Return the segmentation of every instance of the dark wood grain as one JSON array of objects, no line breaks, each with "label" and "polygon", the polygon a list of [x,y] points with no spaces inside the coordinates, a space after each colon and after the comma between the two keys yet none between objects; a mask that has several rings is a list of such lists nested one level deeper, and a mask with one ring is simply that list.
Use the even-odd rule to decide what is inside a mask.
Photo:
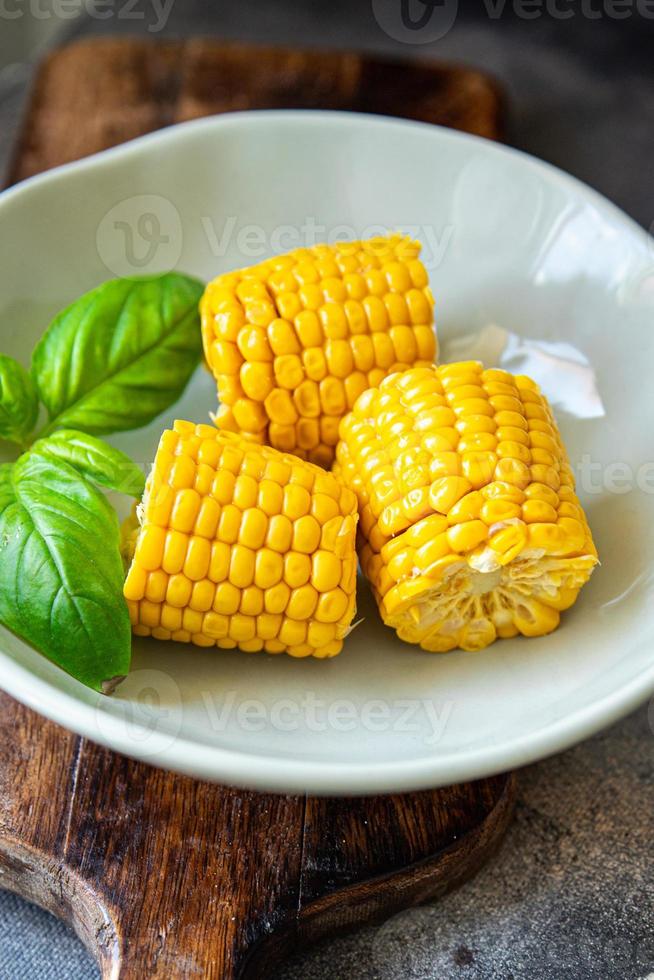
[{"label": "dark wood grain", "polygon": [[[69,922],[97,958],[105,979],[270,978],[276,964],[295,946],[387,916],[407,906],[439,896],[475,872],[499,844],[511,816],[516,785],[510,775],[429,792],[350,799],[335,799],[259,794],[196,781],[118,756],[62,729],[0,693],[0,882]],[[39,73],[13,168],[15,180],[179,120],[231,109],[286,106],[319,106],[401,114],[497,137],[501,129],[501,99],[494,85],[481,74],[464,69],[391,65],[358,56],[253,49],[203,40],[167,43],[106,40],[75,45],[51,55]]]},{"label": "dark wood grain", "polygon": [[403,795],[337,799],[259,794],[200,782],[135,762],[77,738],[0,694],[0,865],[2,884],[68,921],[97,958],[106,979],[269,977],[272,966],[297,945],[368,922],[380,920],[398,910],[444,893],[477,870],[496,848],[508,824],[514,796],[514,780],[504,776],[440,790]]},{"label": "dark wood grain", "polygon": [[498,140],[503,134],[503,100],[499,87],[486,74],[464,67],[384,61],[359,54],[276,49],[200,39],[167,42],[107,38],[82,41],[57,51],[46,60],[34,85],[29,110],[11,169],[11,183],[171,124],[227,111],[269,108],[314,108],[345,109],[402,116],[471,132]]}]

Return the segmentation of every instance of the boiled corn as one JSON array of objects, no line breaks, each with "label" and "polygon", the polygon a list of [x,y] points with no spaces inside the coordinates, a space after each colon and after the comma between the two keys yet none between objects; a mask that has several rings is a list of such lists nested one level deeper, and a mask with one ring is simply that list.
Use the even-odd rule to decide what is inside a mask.
[{"label": "boiled corn", "polygon": [[357,517],[355,493],[339,485],[334,476],[309,463],[210,426],[178,421],[162,436],[138,515],[139,521],[127,544],[131,563],[124,588],[135,635],[250,651],[286,652],[295,657],[331,657],[338,654],[355,612],[356,565],[355,536]]},{"label": "boiled corn", "polygon": [[358,398],[353,410],[342,420],[334,473],[357,494],[359,505],[359,552],[363,570],[373,587],[384,622],[395,628],[400,638],[432,651],[482,649],[499,637],[546,635],[558,626],[561,611],[571,606],[597,563],[597,555],[584,513],[574,490],[574,477],[549,406],[533,380],[470,362],[410,370],[390,376]]},{"label": "boiled corn", "polygon": [[327,467],[333,462],[339,422],[364,390],[379,383],[388,372],[434,361],[436,353],[432,298],[425,269],[419,258],[420,245],[401,235],[300,249],[249,268],[221,275],[208,285],[200,305],[205,356],[217,382],[220,408],[215,421],[221,427]]}]

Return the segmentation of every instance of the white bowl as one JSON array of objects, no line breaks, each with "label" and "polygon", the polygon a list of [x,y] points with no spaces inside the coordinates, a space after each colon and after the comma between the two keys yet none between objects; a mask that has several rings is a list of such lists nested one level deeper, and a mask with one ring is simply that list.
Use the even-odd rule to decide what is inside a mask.
[{"label": "white bowl", "polygon": [[[6,631],[0,631],[0,685],[16,698],[67,727],[130,756],[205,778],[273,790],[342,793],[406,790],[451,783],[522,765],[570,745],[638,705],[654,689],[653,505],[654,250],[645,233],[612,205],[573,179],[516,151],[432,126],[350,114],[310,112],[265,112],[228,115],[175,127],[29,181],[0,195],[2,350],[28,363],[31,347],[58,308],[113,274],[177,267],[205,278],[307,240],[372,234],[380,226],[409,228],[423,241],[436,299],[437,322],[445,357],[486,352],[490,359],[535,372],[555,404],[573,463],[581,465],[580,490],[603,562],[557,632],[545,638],[501,641],[481,653],[429,654],[403,644],[381,624],[365,586],[360,586],[360,623],[340,656],[329,662],[199,649],[147,640],[135,643],[134,672],[111,700],[93,694]],[[146,429],[114,439],[140,462],[151,461],[160,432],[175,416],[202,421],[215,406],[215,385],[201,368],[181,402]]]}]

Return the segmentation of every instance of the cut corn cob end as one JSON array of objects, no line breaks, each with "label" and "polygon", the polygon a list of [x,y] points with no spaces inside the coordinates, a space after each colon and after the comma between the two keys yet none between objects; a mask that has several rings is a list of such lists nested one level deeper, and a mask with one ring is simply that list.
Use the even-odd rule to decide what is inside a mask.
[{"label": "cut corn cob end", "polygon": [[340,420],[364,390],[379,383],[388,372],[435,361],[437,351],[433,320],[433,301],[418,243],[399,234],[370,240],[304,248],[268,260],[256,266],[221,275],[207,286],[200,305],[204,353],[217,382],[220,407],[214,421],[218,426],[329,468],[333,461]]},{"label": "cut corn cob end", "polygon": [[359,547],[362,569],[372,584],[383,620],[404,640],[435,652],[483,649],[498,638],[546,635],[558,626],[561,612],[572,606],[598,560],[588,525],[574,489],[573,475],[548,403],[530,379],[468,362],[408,371],[385,379],[379,387],[364,394],[342,423],[335,472],[358,495],[360,516]]},{"label": "cut corn cob end", "polygon": [[126,522],[123,545],[131,562],[124,587],[134,634],[201,646],[327,658],[339,654],[356,610],[356,496],[338,483],[333,475],[309,463],[209,426],[180,421],[163,434],[137,515]]}]

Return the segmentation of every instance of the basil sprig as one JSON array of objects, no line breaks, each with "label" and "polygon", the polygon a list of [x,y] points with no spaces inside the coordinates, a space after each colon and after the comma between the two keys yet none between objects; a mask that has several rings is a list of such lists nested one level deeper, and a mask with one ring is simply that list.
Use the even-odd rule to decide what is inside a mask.
[{"label": "basil sprig", "polygon": [[39,403],[35,385],[31,377],[22,365],[7,355],[0,354],[0,439],[21,444],[33,430],[37,420]]},{"label": "basil sprig", "polygon": [[82,682],[97,690],[128,672],[130,657],[130,626],[126,605],[122,598],[123,571],[119,548],[118,518],[102,493],[94,487],[72,466],[36,447],[22,456],[14,466],[5,466],[0,481],[0,620]]},{"label": "basil sprig", "polygon": [[[110,281],[77,300],[55,318],[34,350],[31,375],[15,360],[0,354],[0,438],[20,445],[24,450],[16,462],[0,464],[0,622],[87,686],[107,693],[130,668],[131,644],[128,610],[122,595],[124,571],[120,554],[120,524],[103,491],[108,489],[139,498],[144,490],[144,474],[126,455],[98,438],[98,434],[141,427],[179,398],[199,361],[201,339],[197,308],[203,285],[187,276],[173,273],[159,277]],[[49,421],[29,446],[41,403],[45,406]]]},{"label": "basil sprig", "polygon": [[102,434],[137,428],[147,424],[180,397],[197,365],[201,351],[201,338],[197,310],[203,287],[198,281],[179,274],[171,273],[157,278],[110,281],[83,296],[56,317],[34,350],[32,362],[32,374],[41,400],[46,407],[50,421],[46,431],[66,427]]},{"label": "basil sprig", "polygon": [[142,496],[145,481],[143,473],[135,463],[123,453],[98,438],[77,430],[65,429],[56,432],[39,440],[34,444],[32,452],[39,451],[56,460],[60,460],[74,466],[80,474],[96,485],[137,498]]}]

